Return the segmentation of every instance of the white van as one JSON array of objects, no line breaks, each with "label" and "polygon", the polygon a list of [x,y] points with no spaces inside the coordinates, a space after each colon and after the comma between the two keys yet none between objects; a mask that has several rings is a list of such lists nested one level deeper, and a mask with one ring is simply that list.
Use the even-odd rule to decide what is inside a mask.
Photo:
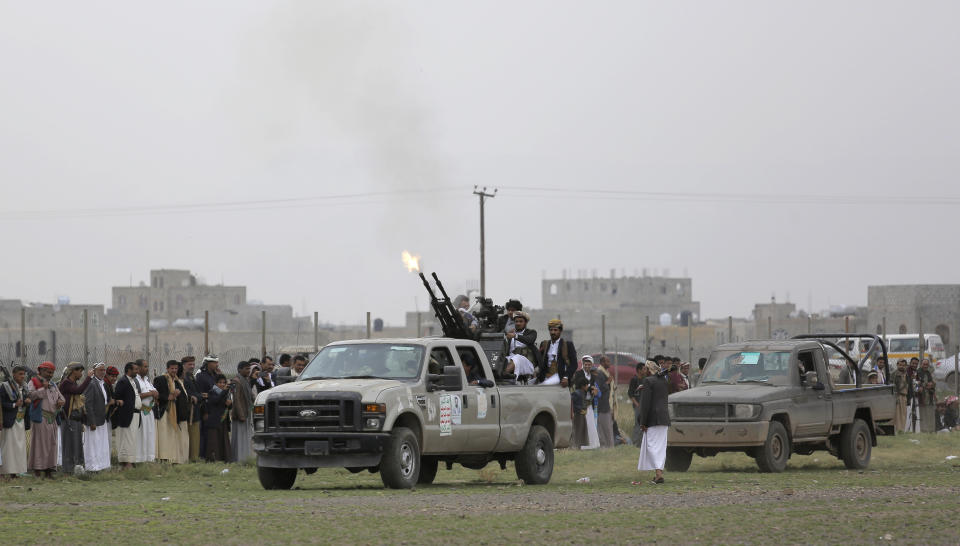
[{"label": "white van", "polygon": [[[918,351],[919,334],[896,334],[886,336],[888,359],[890,363],[894,364],[901,359],[909,360],[914,357],[919,357]],[[923,334],[925,343],[924,352],[924,358],[928,358],[931,362],[931,368],[935,368],[937,362],[941,361],[946,357],[944,345],[941,338],[938,334]]]}]

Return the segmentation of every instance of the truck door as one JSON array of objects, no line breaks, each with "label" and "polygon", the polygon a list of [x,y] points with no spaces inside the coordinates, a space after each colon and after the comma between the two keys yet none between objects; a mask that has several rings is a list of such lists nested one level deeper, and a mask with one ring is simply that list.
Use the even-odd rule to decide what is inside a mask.
[{"label": "truck door", "polygon": [[[478,385],[469,385],[465,383],[462,399],[462,415],[463,425],[469,432],[467,452],[488,453],[493,451],[499,438],[499,402],[498,391],[496,387],[485,388]],[[473,346],[457,346],[457,353],[462,363],[472,363],[480,377],[493,381],[489,370],[485,367]]]},{"label": "truck door", "polygon": [[[798,359],[805,371],[815,371],[817,375],[817,384],[805,384],[798,396],[794,399],[796,412],[793,417],[796,419],[795,438],[814,437],[825,437],[829,432],[832,419],[832,384],[822,349],[813,349],[798,352]],[[814,385],[822,385],[823,389],[819,390]]]},{"label": "truck door", "polygon": [[[424,392],[425,405],[422,409],[424,413],[424,445],[420,447],[422,452],[431,454],[459,452],[468,441],[468,429],[462,426],[462,413],[461,404],[464,391],[435,390]],[[440,373],[447,366],[457,366],[463,375],[462,367],[456,363],[448,347],[435,347],[431,350],[428,360],[427,373]],[[466,387],[465,376],[462,381]]]}]

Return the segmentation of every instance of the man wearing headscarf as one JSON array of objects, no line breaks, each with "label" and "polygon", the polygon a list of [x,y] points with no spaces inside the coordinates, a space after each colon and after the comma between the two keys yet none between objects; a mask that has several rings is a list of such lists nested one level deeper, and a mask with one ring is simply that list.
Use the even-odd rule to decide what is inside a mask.
[{"label": "man wearing headscarf", "polygon": [[156,459],[157,451],[157,424],[154,415],[154,407],[158,400],[159,393],[149,379],[149,362],[143,359],[138,359],[135,363],[138,367],[138,372],[136,377],[140,391],[141,408],[140,437],[137,445],[138,449],[137,462],[152,462]]},{"label": "man wearing headscarf", "polygon": [[[206,355],[202,361],[200,370],[196,375],[196,382],[200,395],[200,408],[201,414],[208,399],[209,392],[217,384],[217,376],[220,375],[218,357],[214,355]],[[200,426],[200,433],[199,454],[204,457],[208,450],[206,444],[208,434],[206,428],[206,420],[202,419]]]},{"label": "man wearing headscarf", "polygon": [[64,405],[65,401],[64,397],[57,386],[52,380],[55,370],[54,364],[50,362],[43,362],[38,368],[38,376],[32,379],[28,388],[29,392],[28,397],[31,404],[29,411],[31,422],[31,436],[28,466],[38,478],[42,475],[50,477],[57,464],[59,449],[57,437],[58,429],[57,414]]},{"label": "man wearing headscarf", "polygon": [[178,360],[171,360],[166,363],[167,373],[155,378],[153,385],[158,394],[154,412],[157,423],[157,459],[174,464],[186,463],[189,459],[189,434],[186,423],[190,415],[190,406],[186,389],[178,375],[181,365]]},{"label": "man wearing headscarf", "polygon": [[138,455],[141,451],[138,447],[141,437],[140,429],[142,416],[140,405],[140,387],[136,378],[138,366],[132,362],[128,362],[124,368],[124,377],[117,382],[114,391],[117,402],[116,409],[113,415],[113,425],[116,429],[116,437],[118,461],[126,468],[131,468],[138,460]]},{"label": "man wearing headscarf", "polygon": [[600,447],[597,421],[598,417],[597,410],[599,400],[602,390],[605,386],[602,375],[595,370],[593,356],[586,355],[581,358],[582,368],[575,373],[573,377],[574,384],[578,383],[581,378],[587,383],[587,407],[586,420],[588,444],[580,448],[584,449],[592,449]]},{"label": "man wearing headscarf", "polygon": [[0,478],[5,477],[14,478],[18,475],[27,472],[27,446],[25,426],[26,410],[29,403],[26,398],[26,368],[22,366],[15,366],[13,370],[11,379],[0,385],[0,406],[2,406],[2,423],[3,429],[0,435],[0,458],[2,462],[0,466]]},{"label": "man wearing headscarf", "polygon": [[232,461],[245,464],[252,454],[252,438],[253,434],[252,411],[254,400],[254,394],[249,380],[251,363],[242,360],[237,366],[237,375],[231,380],[229,389],[232,393],[233,397],[231,412],[231,442]]},{"label": "man wearing headscarf", "polygon": [[83,433],[83,453],[85,470],[93,472],[108,469],[110,465],[110,427],[106,426],[108,409],[113,405],[105,384],[106,366],[102,361],[93,365],[93,377],[84,393],[85,403],[85,425]]},{"label": "man wearing headscarf", "polygon": [[537,383],[544,384],[558,384],[562,387],[567,387],[571,384],[572,378],[577,369],[578,358],[572,341],[565,340],[562,336],[563,324],[560,319],[551,319],[548,323],[549,340],[544,340],[540,345],[541,364]]},{"label": "man wearing headscarf", "polygon": [[94,370],[90,370],[82,383],[77,383],[84,374],[84,366],[78,362],[72,362],[67,366],[65,379],[61,381],[59,388],[65,400],[65,410],[61,424],[62,458],[61,470],[66,474],[73,474],[77,466],[84,467],[84,462],[83,438],[85,414],[85,401],[83,395],[93,378]]},{"label": "man wearing headscarf", "polygon": [[189,460],[192,462],[199,460],[200,450],[200,427],[202,419],[201,414],[200,402],[202,398],[194,371],[195,369],[195,357],[191,356],[186,356],[181,361],[181,372],[179,376],[186,390],[187,395],[190,402],[190,413],[189,418],[183,426],[187,426],[189,443]]},{"label": "man wearing headscarf", "polygon": [[667,439],[670,422],[667,404],[669,390],[668,381],[660,372],[659,366],[649,360],[646,364],[648,375],[643,381],[643,387],[641,392],[640,413],[639,421],[644,432],[640,450],[640,456],[638,462],[638,471],[655,471],[653,483],[658,484],[664,483],[663,472],[666,457]]}]

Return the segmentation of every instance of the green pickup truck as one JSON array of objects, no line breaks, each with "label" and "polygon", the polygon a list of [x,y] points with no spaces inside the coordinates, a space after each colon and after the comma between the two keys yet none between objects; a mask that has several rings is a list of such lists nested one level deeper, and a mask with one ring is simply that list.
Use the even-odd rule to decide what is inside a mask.
[{"label": "green pickup truck", "polygon": [[[409,488],[433,482],[441,462],[449,469],[454,463],[477,470],[496,460],[503,469],[508,461],[514,461],[518,477],[528,484],[547,484],[553,472],[554,448],[568,446],[572,428],[569,391],[557,386],[527,386],[498,382],[487,359],[497,359],[502,333],[485,346],[475,340],[444,338],[397,339],[341,341],[323,347],[294,382],[284,384],[259,394],[254,405],[254,441],[260,484],[267,489],[291,489],[300,468],[311,473],[322,467],[344,467],[353,472],[379,472],[384,485],[391,488]],[[464,370],[464,364],[473,367],[469,377]]]},{"label": "green pickup truck", "polygon": [[[670,395],[668,405],[671,416],[666,465],[666,470],[687,471],[694,454],[706,457],[725,451],[741,451],[754,458],[762,472],[782,472],[792,453],[807,454],[824,449],[842,460],[849,469],[867,468],[878,433],[893,434],[895,403],[893,386],[889,384],[861,384],[862,364],[875,355],[887,355],[884,343],[877,335],[821,334],[816,336],[799,336],[791,340],[749,341],[718,346],[712,353],[696,387]],[[826,358],[827,348],[841,352],[849,367],[854,384],[835,384],[829,371]],[[850,357],[832,341],[842,337],[868,338],[870,347],[860,360]]]}]

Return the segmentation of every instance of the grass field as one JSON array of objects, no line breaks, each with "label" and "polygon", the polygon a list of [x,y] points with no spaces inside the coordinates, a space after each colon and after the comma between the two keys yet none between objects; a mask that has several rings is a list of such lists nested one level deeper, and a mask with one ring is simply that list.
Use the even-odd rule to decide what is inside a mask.
[{"label": "grass field", "polygon": [[[946,461],[947,455],[960,455],[960,434],[882,437],[869,469],[862,472],[845,470],[841,462],[825,453],[794,457],[783,474],[761,474],[748,456],[728,453],[709,459],[696,458],[689,472],[668,474],[666,485],[630,485],[643,477],[635,470],[637,452],[630,446],[590,452],[558,451],[553,479],[548,486],[519,485],[511,465],[503,472],[495,464],[479,472],[458,467],[439,473],[435,484],[410,491],[383,490],[378,475],[327,468],[309,476],[301,474],[293,491],[264,491],[257,481],[254,467],[231,464],[145,465],[129,471],[54,480],[23,478],[0,485],[0,528],[4,543],[78,543],[90,541],[128,542],[135,532],[138,541],[185,543],[217,542],[234,544],[291,542],[392,543],[464,543],[497,544],[508,542],[615,543],[665,542],[670,543],[859,543],[885,541],[922,544],[957,544],[960,540],[957,521],[960,490],[960,459]],[[575,482],[580,477],[591,477],[588,485]]]}]

